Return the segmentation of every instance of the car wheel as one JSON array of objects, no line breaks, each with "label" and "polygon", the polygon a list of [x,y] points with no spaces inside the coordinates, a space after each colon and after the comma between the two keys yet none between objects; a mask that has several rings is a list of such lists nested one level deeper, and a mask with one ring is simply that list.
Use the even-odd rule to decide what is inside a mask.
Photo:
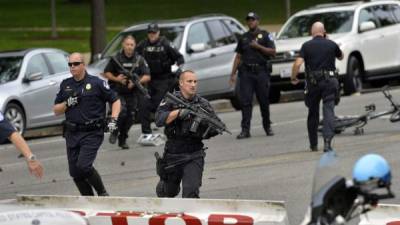
[{"label": "car wheel", "polygon": [[270,90],[269,97],[270,103],[278,103],[280,100],[281,94],[280,89],[275,87],[271,87]]},{"label": "car wheel", "polygon": [[348,62],[347,73],[344,79],[343,84],[343,90],[345,95],[349,95],[354,93],[357,92],[361,92],[362,88],[362,69],[361,64],[357,58],[353,56],[351,56]]},{"label": "car wheel", "polygon": [[24,134],[26,126],[26,121],[24,112],[21,107],[17,104],[13,103],[9,103],[6,108],[4,115],[19,132],[20,134]]}]

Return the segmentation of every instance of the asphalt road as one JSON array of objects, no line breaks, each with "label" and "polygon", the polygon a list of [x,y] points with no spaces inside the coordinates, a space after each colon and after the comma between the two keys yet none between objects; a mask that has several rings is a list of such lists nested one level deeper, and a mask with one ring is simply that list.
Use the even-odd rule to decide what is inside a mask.
[{"label": "asphalt road", "polygon": [[[222,112],[220,116],[232,132],[232,136],[225,134],[206,142],[208,146],[201,198],[259,199],[270,200],[285,200],[291,224],[298,224],[302,218],[310,199],[312,184],[316,164],[322,152],[309,152],[306,128],[306,109],[302,101],[286,103],[271,105],[271,118],[274,123],[273,128],[276,134],[272,137],[266,137],[261,125],[258,106],[254,108],[252,124],[252,138],[244,140],[236,140],[235,136],[240,132],[240,112]],[[64,138],[52,137],[29,140],[29,144],[45,166],[45,176],[41,181],[29,176],[24,160],[17,159],[17,153],[12,145],[0,145],[0,163],[2,170],[0,174],[0,199],[14,198],[16,194],[66,194],[77,195],[78,193],[68,173],[66,159]],[[107,136],[96,161],[95,166],[102,176],[107,188],[112,195],[121,196],[155,197],[155,186],[158,180],[155,171],[155,160],[153,156],[155,151],[162,152],[162,147],[142,147],[135,144],[140,132],[137,124],[131,131],[129,142],[131,150],[120,150],[115,146],[108,143]],[[382,154],[391,164],[393,173],[393,192],[400,194],[400,179],[398,175],[400,170],[400,154],[398,154],[400,137],[400,123],[390,123],[387,117],[371,121],[365,128],[365,135],[354,137],[352,128],[335,137],[333,144],[340,158],[338,172],[350,175],[352,166],[361,155],[371,152]],[[378,111],[389,109],[389,104],[379,91],[358,96],[344,97],[336,111],[340,115],[356,115],[364,112],[364,105],[375,103]],[[400,90],[393,90],[392,95],[400,101]],[[398,197],[387,202],[400,203]],[[322,148],[322,139],[320,139],[320,148]]]}]

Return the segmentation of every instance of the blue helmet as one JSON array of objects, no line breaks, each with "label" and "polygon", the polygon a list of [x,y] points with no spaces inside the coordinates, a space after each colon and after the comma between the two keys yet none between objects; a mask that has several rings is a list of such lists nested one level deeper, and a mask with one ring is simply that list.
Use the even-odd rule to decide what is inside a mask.
[{"label": "blue helmet", "polygon": [[387,161],[381,156],[377,154],[368,154],[361,157],[355,164],[353,170],[353,180],[357,183],[362,183],[367,182],[373,180],[378,180],[378,187],[390,186],[391,181],[391,170],[389,165]]}]

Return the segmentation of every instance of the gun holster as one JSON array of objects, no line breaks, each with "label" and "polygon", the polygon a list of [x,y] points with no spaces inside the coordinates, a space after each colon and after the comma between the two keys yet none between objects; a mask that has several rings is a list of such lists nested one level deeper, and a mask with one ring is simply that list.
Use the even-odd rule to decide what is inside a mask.
[{"label": "gun holster", "polygon": [[168,176],[167,177],[167,173],[165,169],[166,165],[166,163],[164,159],[164,158],[158,156],[158,153],[156,156],[156,170],[157,174],[160,178],[162,180],[167,180]]}]

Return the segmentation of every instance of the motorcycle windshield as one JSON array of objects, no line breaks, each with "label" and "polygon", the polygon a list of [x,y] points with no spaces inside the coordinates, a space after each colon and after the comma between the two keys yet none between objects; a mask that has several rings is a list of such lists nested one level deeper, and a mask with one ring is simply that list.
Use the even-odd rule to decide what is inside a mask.
[{"label": "motorcycle windshield", "polygon": [[312,220],[316,221],[319,218],[323,216],[329,206],[331,199],[335,197],[339,193],[346,189],[346,172],[345,170],[346,166],[341,165],[342,160],[339,159],[335,151],[330,151],[323,154],[320,159],[317,165],[314,177],[312,195],[311,204]]}]

